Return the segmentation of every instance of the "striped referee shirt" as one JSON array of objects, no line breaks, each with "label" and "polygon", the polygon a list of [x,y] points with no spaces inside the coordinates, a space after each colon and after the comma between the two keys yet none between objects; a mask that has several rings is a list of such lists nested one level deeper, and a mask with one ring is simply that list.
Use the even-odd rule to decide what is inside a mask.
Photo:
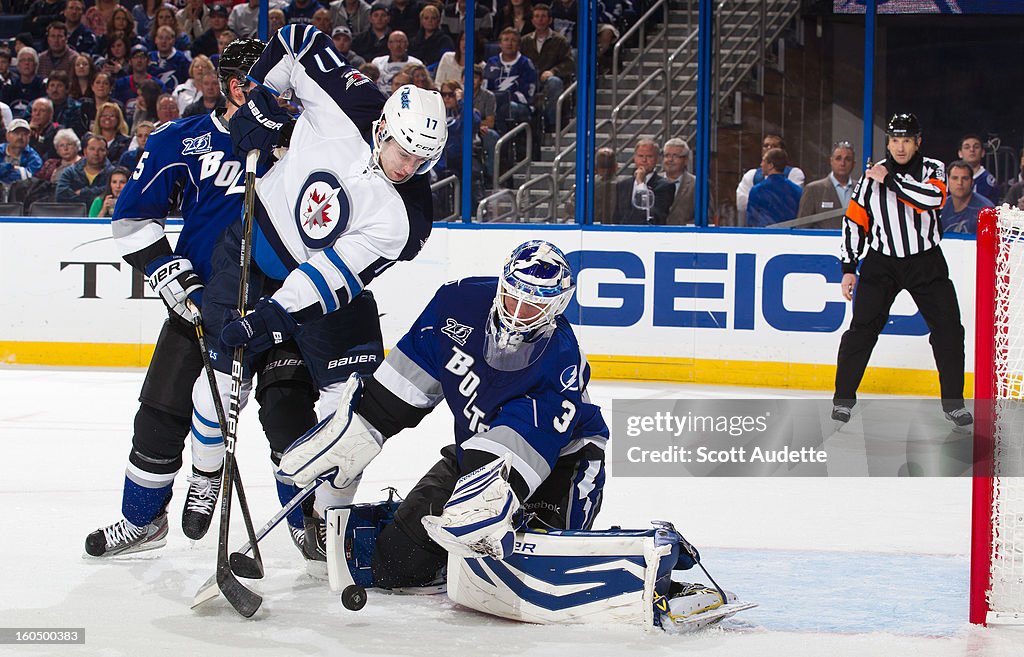
[{"label": "striped referee shirt", "polygon": [[921,168],[917,175],[889,172],[883,184],[863,176],[855,189],[845,215],[841,256],[843,273],[855,273],[858,261],[867,247],[891,257],[906,257],[926,251],[938,245],[942,236],[939,212],[946,200],[947,194],[943,162],[928,158],[921,158]]}]

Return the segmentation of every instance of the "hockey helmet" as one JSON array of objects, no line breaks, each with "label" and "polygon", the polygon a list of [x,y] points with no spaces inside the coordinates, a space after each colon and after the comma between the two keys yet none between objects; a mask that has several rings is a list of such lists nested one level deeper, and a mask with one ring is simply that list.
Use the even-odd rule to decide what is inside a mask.
[{"label": "hockey helmet", "polygon": [[499,347],[516,349],[523,341],[530,341],[553,330],[558,316],[564,312],[572,296],[575,286],[571,270],[564,255],[554,244],[541,240],[532,240],[515,248],[505,263],[492,309],[492,314]]},{"label": "hockey helmet", "polygon": [[922,133],[918,118],[912,113],[897,113],[892,116],[889,121],[886,128],[886,135],[893,137],[919,137]]},{"label": "hockey helmet", "polygon": [[384,173],[380,166],[381,148],[390,137],[404,150],[414,156],[424,158],[423,164],[417,169],[416,174],[425,174],[440,160],[447,138],[446,111],[440,94],[436,91],[422,89],[413,85],[402,85],[386,101],[379,120],[373,124],[373,151],[372,164],[377,171]]},{"label": "hockey helmet", "polygon": [[250,70],[262,53],[265,47],[264,42],[254,39],[237,39],[226,46],[219,60],[218,69],[222,92],[230,100],[229,86],[231,79],[238,79],[241,83],[245,81]]}]

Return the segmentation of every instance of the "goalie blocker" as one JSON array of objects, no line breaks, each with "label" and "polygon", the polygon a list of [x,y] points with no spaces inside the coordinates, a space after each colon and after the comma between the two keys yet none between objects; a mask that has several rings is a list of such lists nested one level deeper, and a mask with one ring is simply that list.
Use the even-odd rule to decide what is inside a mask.
[{"label": "goalie blocker", "polygon": [[[651,523],[655,526],[646,530],[554,531],[525,530],[516,533],[513,552],[503,559],[447,557],[447,593],[453,601],[478,611],[517,621],[543,624],[618,623],[685,633],[716,623],[757,604],[737,601],[735,594],[710,586],[675,581],[672,575],[697,564],[683,537],[668,523]],[[327,508],[327,552],[329,580],[332,591],[341,592],[354,583],[367,589],[373,586],[372,558],[378,533],[391,521],[399,503],[392,500],[375,504],[361,504]],[[444,584],[399,592],[442,593]],[[698,561],[700,555],[689,546]]]}]

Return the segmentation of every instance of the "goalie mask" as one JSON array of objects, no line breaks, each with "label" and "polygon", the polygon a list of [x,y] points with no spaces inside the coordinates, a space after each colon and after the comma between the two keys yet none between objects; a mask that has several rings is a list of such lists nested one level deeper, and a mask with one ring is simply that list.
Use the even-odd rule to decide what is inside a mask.
[{"label": "goalie mask", "polygon": [[[437,91],[421,89],[412,85],[404,85],[395,91],[386,101],[379,120],[373,123],[373,146],[370,165],[371,169],[393,183],[404,183],[413,176],[427,173],[440,160],[447,138],[446,111],[440,95]],[[416,170],[405,171],[398,180],[388,175],[388,170],[399,171],[410,166],[409,157],[415,159]]]},{"label": "goalie mask", "polygon": [[493,333],[498,349],[516,351],[525,343],[530,343],[548,335],[554,330],[558,316],[564,312],[572,296],[575,285],[570,268],[563,253],[551,243],[539,239],[525,243],[516,248],[506,261],[492,308],[489,326]]}]

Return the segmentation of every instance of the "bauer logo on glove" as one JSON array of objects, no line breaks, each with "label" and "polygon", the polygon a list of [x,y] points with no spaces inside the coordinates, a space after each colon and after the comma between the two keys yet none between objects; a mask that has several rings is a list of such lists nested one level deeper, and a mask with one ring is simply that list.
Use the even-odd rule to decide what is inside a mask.
[{"label": "bauer logo on glove", "polygon": [[237,311],[229,311],[221,336],[223,343],[230,347],[244,347],[255,352],[262,352],[291,338],[298,324],[285,309],[270,297],[265,297],[256,304],[253,310],[243,317],[239,317]]}]

